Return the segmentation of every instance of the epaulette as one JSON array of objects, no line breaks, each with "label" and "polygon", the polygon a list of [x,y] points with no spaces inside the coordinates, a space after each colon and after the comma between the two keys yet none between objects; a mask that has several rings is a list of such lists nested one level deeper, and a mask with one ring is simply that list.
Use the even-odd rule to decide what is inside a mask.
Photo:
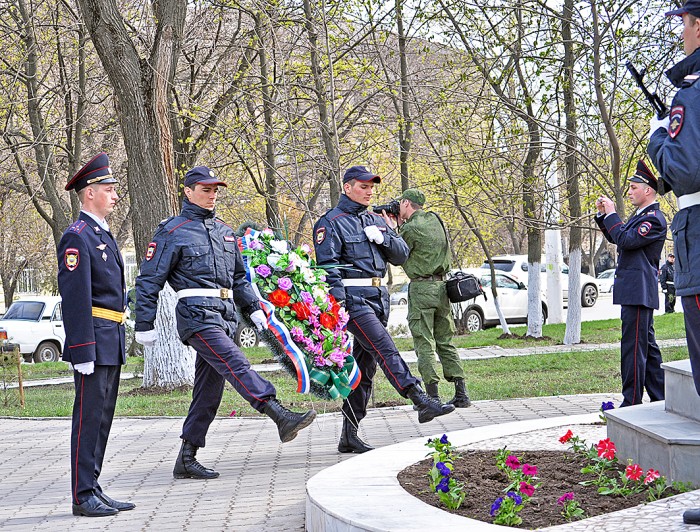
[{"label": "epaulette", "polygon": [[78,220],[72,224],[68,229],[68,231],[69,231],[79,234],[89,225],[83,220]]},{"label": "epaulette", "polygon": [[163,227],[169,223],[169,222],[175,218],[175,216],[171,216],[167,218],[160,221],[158,228]]},{"label": "epaulette", "polygon": [[216,216],[215,221],[217,222],[223,225],[224,225],[230,229],[235,232],[234,229],[220,218]]},{"label": "epaulette", "polygon": [[681,84],[681,88],[686,88],[692,86],[700,77],[700,71],[687,75],[684,78]]}]

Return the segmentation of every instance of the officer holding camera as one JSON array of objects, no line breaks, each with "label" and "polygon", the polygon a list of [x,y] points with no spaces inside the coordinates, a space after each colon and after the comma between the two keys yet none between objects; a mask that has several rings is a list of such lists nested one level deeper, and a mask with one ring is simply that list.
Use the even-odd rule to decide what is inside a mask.
[{"label": "officer holding camera", "polygon": [[439,401],[438,386],[440,378],[437,372],[435,355],[436,351],[441,363],[444,379],[455,384],[455,396],[448,402],[458,408],[464,408],[472,406],[466,390],[464,370],[453,341],[455,329],[445,283],[445,277],[451,266],[449,241],[442,221],[437,214],[423,210],[425,195],[417,189],[406,189],[398,200],[398,213],[397,220],[400,225],[399,233],[410,248],[409,255],[402,267],[411,281],[408,294],[408,321],[418,360],[418,368],[428,394]]},{"label": "officer holding camera", "polygon": [[342,432],[338,448],[340,453],[363,453],[373,448],[358,437],[358,425],[365,416],[372,386],[372,381],[378,363],[392,385],[402,397],[410,399],[417,407],[419,424],[454,411],[454,405],[444,405],[429,396],[421,389],[419,380],[413,376],[386,329],[390,307],[388,291],[383,281],[388,263],[401,265],[409,255],[406,243],[387,224],[388,217],[383,217],[368,211],[375,185],[381,181],[380,177],[361,166],[353,166],[346,171],[343,178],[343,191],[338,204],[323,215],[314,225],[314,243],[318,265],[337,266],[328,270],[327,279],[336,300],[345,306],[350,318],[347,327],[353,335],[353,355],[362,373],[360,384],[343,403],[342,411],[344,416]]}]

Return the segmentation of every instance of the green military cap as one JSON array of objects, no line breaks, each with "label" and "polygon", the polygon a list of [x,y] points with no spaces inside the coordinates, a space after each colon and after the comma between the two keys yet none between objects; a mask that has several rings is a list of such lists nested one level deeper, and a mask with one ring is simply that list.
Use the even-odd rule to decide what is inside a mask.
[{"label": "green military cap", "polygon": [[426,199],[424,194],[417,189],[413,188],[405,190],[401,196],[400,195],[399,201],[405,199],[410,201],[423,207]]}]

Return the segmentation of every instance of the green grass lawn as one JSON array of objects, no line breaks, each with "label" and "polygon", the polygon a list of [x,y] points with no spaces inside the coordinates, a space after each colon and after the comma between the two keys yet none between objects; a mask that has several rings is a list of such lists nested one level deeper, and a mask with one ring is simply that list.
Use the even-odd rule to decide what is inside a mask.
[{"label": "green grass lawn", "polygon": [[[463,361],[470,395],[473,400],[491,400],[543,396],[591,393],[618,393],[620,388],[619,350],[611,349],[592,352],[561,353]],[[191,389],[185,389],[159,393],[143,390],[140,378],[121,381],[116,416],[185,416],[191,399]],[[3,390],[0,382],[0,416],[47,417],[71,416],[73,384],[25,387],[26,407],[21,410],[16,403],[17,390]],[[501,329],[492,329],[456,338],[457,347],[474,347],[496,345],[506,348],[562,344],[565,324],[554,324],[543,327],[544,340],[520,339],[499,339]],[[274,384],[278,391],[278,398],[286,405],[298,410],[313,408],[320,412],[338,411],[341,403],[337,401],[324,401],[310,395],[296,394],[296,381],[284,372],[267,372],[263,375]],[[584,322],[582,329],[583,344],[616,343],[620,341],[620,319]],[[30,380],[73,376],[66,363],[22,364],[23,380]],[[655,317],[657,339],[685,338],[682,313]],[[377,371],[372,406],[407,404],[389,384],[382,373]],[[259,415],[229,386],[227,385],[218,415],[227,416],[236,411],[238,415]],[[246,354],[253,364],[274,361],[268,347],[246,349]],[[143,375],[143,358],[130,357],[122,372]],[[687,358],[687,348],[662,349],[665,362]],[[439,394],[448,400],[453,394],[453,386],[442,381]],[[412,339],[399,338],[395,340],[400,350],[412,350]],[[525,334],[525,328],[516,328],[516,334]],[[411,372],[418,374],[415,364],[411,364]]]}]

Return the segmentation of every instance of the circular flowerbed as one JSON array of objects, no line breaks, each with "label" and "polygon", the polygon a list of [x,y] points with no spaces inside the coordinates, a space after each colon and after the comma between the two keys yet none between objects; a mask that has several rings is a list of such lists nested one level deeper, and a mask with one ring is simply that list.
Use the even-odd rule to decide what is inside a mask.
[{"label": "circular flowerbed", "polygon": [[527,528],[542,528],[620,510],[686,491],[692,487],[685,485],[666,486],[665,480],[653,469],[643,470],[637,465],[615,456],[614,442],[604,438],[589,446],[571,431],[563,431],[557,442],[561,450],[534,450],[520,451],[503,448],[492,450],[452,450],[447,435],[428,444],[433,450],[432,457],[409,467],[398,475],[399,482],[409,493],[429,504],[462,516],[497,524]]}]

